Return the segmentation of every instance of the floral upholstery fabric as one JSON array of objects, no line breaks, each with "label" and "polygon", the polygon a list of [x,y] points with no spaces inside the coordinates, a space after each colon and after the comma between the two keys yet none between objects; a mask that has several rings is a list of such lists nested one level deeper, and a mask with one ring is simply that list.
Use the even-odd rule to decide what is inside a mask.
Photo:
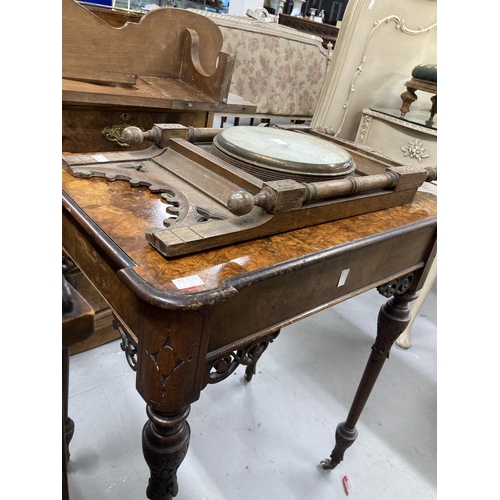
[{"label": "floral upholstery fabric", "polygon": [[257,104],[257,112],[265,114],[275,114],[299,116],[312,116],[320,93],[326,72],[326,59],[312,46],[292,40],[229,28],[221,28],[224,38],[223,51],[236,55],[235,66],[229,91]]},{"label": "floral upholstery fabric", "polygon": [[223,51],[235,55],[235,65],[229,91],[257,105],[257,114],[281,115],[297,117],[312,117],[325,79],[330,53],[321,45],[321,39],[274,23],[264,23],[222,14],[202,13],[212,19],[220,27],[223,37]]}]

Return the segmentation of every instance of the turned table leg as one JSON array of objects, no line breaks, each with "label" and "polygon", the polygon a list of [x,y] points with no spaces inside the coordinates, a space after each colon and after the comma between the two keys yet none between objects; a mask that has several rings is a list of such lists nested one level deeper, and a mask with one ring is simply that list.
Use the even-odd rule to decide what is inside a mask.
[{"label": "turned table leg", "polygon": [[175,413],[165,413],[154,410],[148,404],[147,413],[149,418],[144,427],[142,436],[144,457],[150,469],[151,475],[146,493],[149,500],[171,500],[178,494],[177,470],[187,454],[190,438],[190,428],[186,420],[190,411],[190,405]]},{"label": "turned table leg", "polygon": [[329,459],[323,460],[320,464],[323,469],[334,469],[343,459],[344,453],[354,442],[357,437],[357,431],[355,426],[372,390],[385,361],[394,342],[403,331],[411,319],[409,303],[418,296],[418,292],[405,292],[399,295],[395,295],[382,306],[378,315],[377,330],[377,336],[364,372],[346,421],[339,424],[336,430],[336,444]]}]

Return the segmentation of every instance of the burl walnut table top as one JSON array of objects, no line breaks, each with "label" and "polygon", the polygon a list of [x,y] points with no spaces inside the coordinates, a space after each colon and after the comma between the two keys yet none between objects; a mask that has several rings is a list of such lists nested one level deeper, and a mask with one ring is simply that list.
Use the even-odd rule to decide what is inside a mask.
[{"label": "burl walnut table top", "polygon": [[288,232],[181,257],[166,258],[149,245],[143,234],[152,227],[161,227],[165,213],[165,202],[157,195],[151,193],[147,188],[130,186],[128,182],[117,181],[109,182],[103,179],[76,179],[63,170],[63,189],[99,226],[123,251],[133,262],[134,272],[158,292],[178,294],[193,294],[193,289],[178,289],[171,281],[175,279],[196,275],[205,283],[196,287],[196,293],[223,287],[225,281],[265,268],[275,268],[310,254],[317,254],[318,258],[326,251],[361,239],[374,238],[380,234],[437,217],[437,204],[434,196],[418,191],[413,203]]}]

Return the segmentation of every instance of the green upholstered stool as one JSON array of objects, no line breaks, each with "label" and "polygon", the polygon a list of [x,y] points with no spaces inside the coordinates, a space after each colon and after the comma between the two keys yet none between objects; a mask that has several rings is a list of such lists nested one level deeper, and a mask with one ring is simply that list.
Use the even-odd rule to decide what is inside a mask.
[{"label": "green upholstered stool", "polygon": [[409,110],[412,103],[417,100],[416,90],[432,93],[433,95],[431,98],[430,122],[432,122],[437,112],[437,64],[420,64],[413,69],[411,79],[405,83],[406,88],[407,90],[400,95],[403,102],[400,109],[401,113],[401,117],[404,117]]}]

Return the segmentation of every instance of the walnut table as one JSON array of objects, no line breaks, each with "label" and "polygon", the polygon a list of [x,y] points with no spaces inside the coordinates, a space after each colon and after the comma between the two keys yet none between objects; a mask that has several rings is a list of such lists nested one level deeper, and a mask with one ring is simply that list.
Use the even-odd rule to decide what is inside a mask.
[{"label": "walnut table", "polygon": [[[276,339],[281,328],[314,313],[375,287],[390,299],[381,308],[378,319],[377,336],[347,418],[337,428],[335,445],[331,457],[321,462],[324,469],[334,468],[343,458],[344,452],[356,439],[356,424],[393,343],[410,319],[408,303],[416,297],[435,255],[437,226],[435,197],[417,192],[413,203],[180,257],[166,258],[146,242],[144,234],[148,228],[163,223],[165,204],[145,187],[134,187],[123,181],[109,182],[103,178],[77,179],[63,169],[63,248],[109,303],[113,310],[130,366],[136,371],[136,388],[146,403],[148,419],[143,429],[143,452],[151,473],[147,494],[149,499],[168,500],[178,494],[176,472],[188,451],[190,428],[187,422],[191,404],[198,400],[204,386],[224,380],[240,364],[246,365],[246,379],[251,380],[259,357],[273,340],[286,342],[286,335]],[[318,462],[331,450],[317,450]]]}]

